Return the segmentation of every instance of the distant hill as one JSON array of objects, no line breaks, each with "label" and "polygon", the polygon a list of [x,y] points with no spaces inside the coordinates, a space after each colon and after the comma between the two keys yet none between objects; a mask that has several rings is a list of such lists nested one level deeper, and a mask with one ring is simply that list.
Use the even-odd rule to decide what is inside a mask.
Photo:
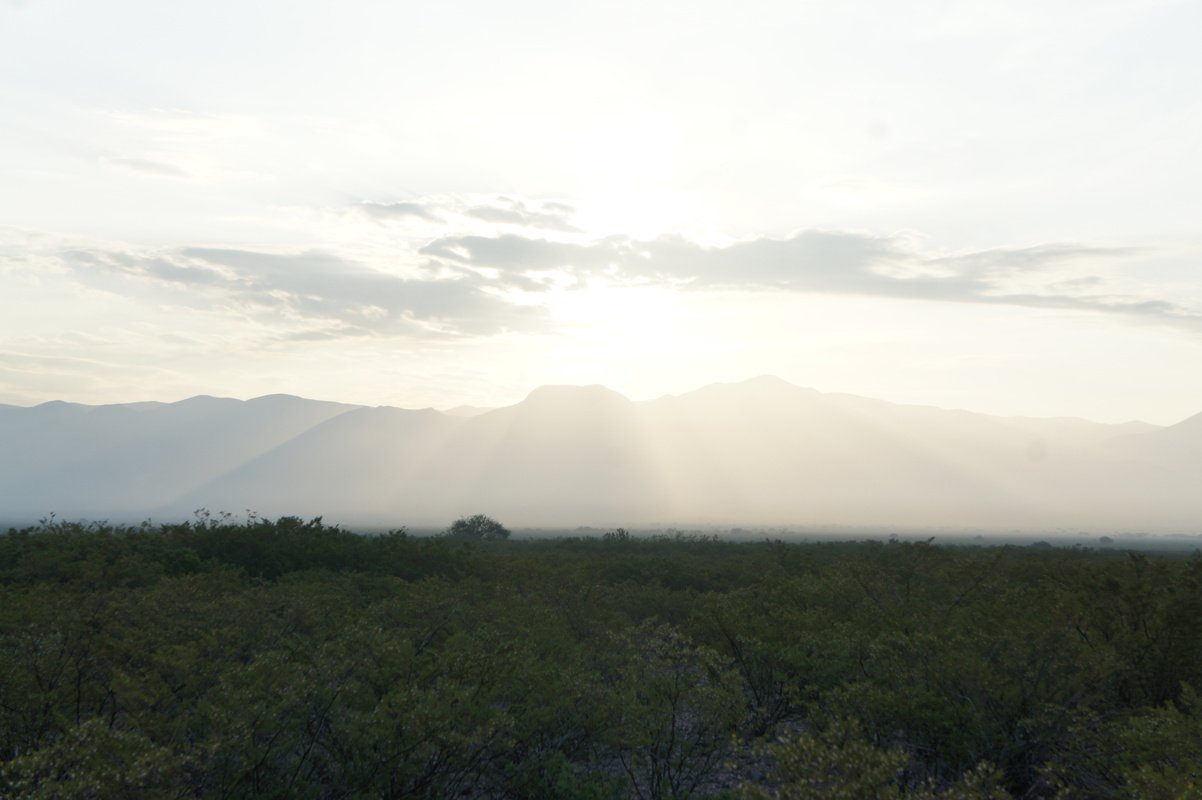
[{"label": "distant hill", "polygon": [[484,511],[512,525],[749,524],[837,524],[1103,530],[1196,530],[1202,526],[1202,415],[1164,429],[1138,422],[1112,426],[1078,419],[1006,418],[821,392],[765,377],[637,403],[601,386],[546,386],[512,407],[443,411],[343,405],[276,395],[247,401],[202,397],[171,404],[151,403],[93,407],[62,403],[0,408],[0,518],[29,519],[44,515],[177,518],[201,509],[323,516],[351,524],[444,524],[460,514]]},{"label": "distant hill", "polygon": [[52,511],[62,516],[141,516],[284,444],[314,426],[357,407],[281,395],[270,395],[247,401],[201,396],[174,403],[144,403],[98,406],[53,402],[0,415],[0,440],[6,444],[0,455],[0,517],[42,515]]}]

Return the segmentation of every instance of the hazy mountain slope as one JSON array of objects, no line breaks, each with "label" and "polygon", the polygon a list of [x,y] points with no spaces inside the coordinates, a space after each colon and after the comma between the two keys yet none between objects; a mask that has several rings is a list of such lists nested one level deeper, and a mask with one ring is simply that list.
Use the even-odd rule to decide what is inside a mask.
[{"label": "hazy mountain slope", "polygon": [[1168,466],[1202,471],[1202,413],[1171,426],[1150,431],[1137,433],[1112,440],[1113,450],[1125,456]]},{"label": "hazy mountain slope", "polygon": [[1173,508],[1183,505],[1193,513],[1196,527],[1202,527],[1202,413],[1174,425],[1160,429],[1116,438],[1109,443],[1109,451],[1123,459],[1129,473],[1136,476],[1144,489],[1146,502],[1168,508]]},{"label": "hazy mountain slope", "polygon": [[471,417],[390,408],[364,409],[340,416],[285,444],[174,503],[174,510],[222,503],[267,514],[288,513],[352,515],[373,522],[442,524],[458,515],[487,509],[489,513],[519,519],[561,522],[636,513],[645,516],[655,510],[659,493],[637,448],[644,437],[632,402],[602,387],[542,387],[520,404]]},{"label": "hazy mountain slope", "polygon": [[427,409],[418,411],[382,407],[355,409],[328,420],[178,498],[174,498],[160,511],[177,514],[191,508],[253,510],[263,515],[298,514],[385,521],[401,509],[412,508],[414,502],[431,502],[431,492],[441,491],[437,477],[430,474],[428,464],[444,448],[450,435],[467,420]]},{"label": "hazy mountain slope", "polygon": [[226,504],[271,513],[328,513],[377,521],[444,522],[456,515],[481,510],[524,524],[676,522],[851,522],[864,524],[1111,527],[1136,524],[1182,505],[1168,498],[1151,508],[1139,498],[1162,494],[1132,462],[1109,451],[1106,443],[1133,428],[1078,421],[1004,418],[815,392],[769,377],[736,384],[717,384],[680,396],[636,404],[603,387],[542,387],[517,405],[468,418],[384,408],[345,415],[256,460],[185,500],[184,506]]},{"label": "hazy mountain slope", "polygon": [[662,507],[663,486],[646,444],[651,435],[636,403],[601,386],[580,387],[550,386],[537,389],[519,404],[470,419],[432,464],[433,473],[457,488],[446,498],[461,509],[490,508],[524,518],[535,518],[567,524],[573,520],[606,520],[654,516]]},{"label": "hazy mountain slope", "polygon": [[10,514],[118,514],[141,513],[202,484],[326,420],[356,407],[277,395],[245,401],[201,396],[171,404],[147,403],[91,407],[64,403],[49,403],[0,418],[0,439],[8,444],[0,454],[0,507]]},{"label": "hazy mountain slope", "polygon": [[1068,524],[1074,519],[1100,524],[1089,499],[1097,486],[1108,484],[1116,463],[1101,452],[1101,444],[1116,434],[1116,427],[1079,421],[1005,419],[966,412],[894,404],[847,395],[827,394],[796,387],[774,378],[760,378],[740,384],[716,385],[679,397],[663,398],[648,405],[662,438],[658,450],[669,455],[668,473],[679,477],[678,493],[689,506],[676,512],[718,515],[723,508],[739,508],[744,519],[807,519],[885,524],[1026,525]]},{"label": "hazy mountain slope", "polygon": [[185,516],[195,508],[325,516],[331,520],[383,524],[444,524],[462,513],[485,512],[516,525],[688,523],[749,524],[825,523],[1006,528],[1182,529],[1196,527],[1202,516],[1198,477],[1202,469],[1202,416],[1162,430],[1141,424],[1106,425],[1075,419],[1006,418],[818,392],[767,377],[636,403],[603,387],[541,387],[518,404],[470,416],[389,408],[350,407],[276,396],[245,402],[198,397],[182,403],[95,407],[49,404],[0,414],[0,432],[19,446],[0,457],[0,498],[9,512]]}]

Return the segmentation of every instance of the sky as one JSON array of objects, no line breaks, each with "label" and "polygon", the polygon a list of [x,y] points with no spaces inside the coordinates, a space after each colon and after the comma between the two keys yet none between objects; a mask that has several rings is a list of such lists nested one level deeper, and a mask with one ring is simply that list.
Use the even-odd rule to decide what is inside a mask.
[{"label": "sky", "polygon": [[189,2],[0,0],[0,403],[171,401],[202,393],[247,398],[270,393],[402,407],[511,404],[540,384],[602,384],[638,400],[768,373],[820,390],[1001,414],[1175,423],[1202,410],[1202,136],[1202,4],[1159,0],[1064,2],[551,2]]}]

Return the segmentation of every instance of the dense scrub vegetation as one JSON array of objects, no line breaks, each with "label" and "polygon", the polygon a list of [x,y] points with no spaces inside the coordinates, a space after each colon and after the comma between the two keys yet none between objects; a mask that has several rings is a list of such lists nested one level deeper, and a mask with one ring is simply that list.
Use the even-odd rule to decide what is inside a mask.
[{"label": "dense scrub vegetation", "polygon": [[193,523],[135,528],[50,523],[0,536],[0,796],[16,798],[369,798],[380,797],[619,798],[744,797],[818,798],[1189,797],[1202,792],[1202,559],[1026,548],[959,549],[919,543],[738,544],[694,537],[564,539],[544,542],[357,535],[319,521],[200,519]]}]

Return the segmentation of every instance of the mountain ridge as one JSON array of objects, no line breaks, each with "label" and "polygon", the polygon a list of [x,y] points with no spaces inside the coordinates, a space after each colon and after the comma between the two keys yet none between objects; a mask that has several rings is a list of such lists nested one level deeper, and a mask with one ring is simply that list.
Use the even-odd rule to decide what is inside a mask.
[{"label": "mountain ridge", "polygon": [[483,509],[515,524],[806,523],[1023,528],[1044,527],[1195,529],[1202,515],[1193,487],[1202,466],[1193,423],[1168,427],[1062,418],[1006,417],[888,401],[799,387],[772,375],[710,385],[686,393],[635,402],[601,385],[537,387],[517,404],[470,414],[336,403],[275,394],[242,400],[201,395],[172,403],[15,407],[0,415],[0,435],[12,445],[0,454],[0,517],[36,519],[52,511],[62,516],[181,517],[198,508],[325,516],[350,522],[434,524]]},{"label": "mountain ridge", "polygon": [[[713,382],[678,394],[666,394],[651,398],[634,400],[602,384],[542,384],[531,390],[519,402],[500,406],[479,406],[466,404],[445,408],[428,407],[440,413],[455,416],[474,416],[518,405],[546,391],[575,390],[600,390],[636,404],[652,403],[666,399],[684,397],[713,389],[764,386],[770,386],[822,396],[852,398],[903,407],[912,407],[973,414],[1001,419],[1055,421],[1077,421],[1097,425],[1120,426],[1139,426],[1149,429],[1167,429],[1188,423],[1202,428],[1202,411],[1174,423],[1160,425],[1136,419],[1119,422],[1102,422],[1074,415],[1037,416],[986,412],[965,408],[896,401],[845,392],[821,390],[792,383],[775,375],[766,373],[741,380]],[[199,394],[172,401],[153,400],[98,404],[56,399],[28,405],[0,403],[0,409],[27,410],[46,407],[69,406],[80,408],[126,408],[176,406],[194,401],[211,400],[248,403],[277,398],[358,408],[366,407],[415,409],[387,404],[372,406],[355,403],[314,399],[288,393],[269,393],[243,399],[221,395]]]}]

